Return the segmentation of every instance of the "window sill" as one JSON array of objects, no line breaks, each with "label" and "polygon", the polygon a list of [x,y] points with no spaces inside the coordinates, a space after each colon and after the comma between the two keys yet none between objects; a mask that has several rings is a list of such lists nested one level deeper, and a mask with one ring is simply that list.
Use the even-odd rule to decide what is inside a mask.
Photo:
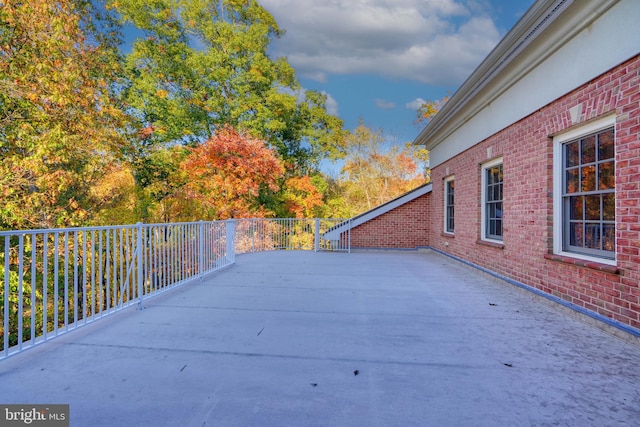
[{"label": "window sill", "polygon": [[585,260],[554,254],[545,254],[544,258],[548,260],[569,264],[579,266],[612,274],[619,274],[619,269],[615,266],[598,262]]},{"label": "window sill", "polygon": [[455,234],[454,233],[446,232],[441,232],[441,236],[443,237],[450,238],[454,238],[455,236]]},{"label": "window sill", "polygon": [[496,241],[496,242],[489,241],[483,240],[477,240],[476,243],[477,244],[486,246],[498,249],[504,249],[504,243]]}]

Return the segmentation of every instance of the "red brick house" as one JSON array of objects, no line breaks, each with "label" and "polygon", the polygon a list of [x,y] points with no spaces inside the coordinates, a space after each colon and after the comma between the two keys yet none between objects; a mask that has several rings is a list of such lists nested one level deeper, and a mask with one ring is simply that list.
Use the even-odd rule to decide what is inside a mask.
[{"label": "red brick house", "polygon": [[405,248],[428,247],[459,259],[597,319],[640,337],[640,29],[640,0],[537,0],[413,142],[430,150],[432,183],[403,199],[407,202],[381,206],[359,217],[351,232],[351,247]]}]

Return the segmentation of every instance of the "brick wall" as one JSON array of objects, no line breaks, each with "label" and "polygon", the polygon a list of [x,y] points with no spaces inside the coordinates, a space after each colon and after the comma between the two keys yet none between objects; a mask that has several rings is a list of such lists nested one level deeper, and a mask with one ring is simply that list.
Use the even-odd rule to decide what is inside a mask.
[{"label": "brick wall", "polygon": [[[640,329],[640,57],[636,57],[483,141],[432,170],[432,192],[413,206],[403,206],[355,229],[352,240],[366,246],[389,247],[390,234],[395,230],[399,248],[426,244],[474,263],[617,321]],[[550,136],[568,128],[572,125],[569,109],[582,103],[582,123],[614,112],[616,116],[616,214],[617,226],[616,243],[617,267],[552,256],[553,248],[553,141]],[[503,157],[504,185],[504,220],[503,245],[490,245],[480,240],[481,194],[481,164],[498,157]],[[452,176],[455,180],[455,235],[444,234],[444,179]]]},{"label": "brick wall", "polygon": [[430,192],[354,228],[351,233],[351,245],[355,248],[381,248],[394,249],[413,248],[429,245],[428,237],[429,223],[428,211]]}]

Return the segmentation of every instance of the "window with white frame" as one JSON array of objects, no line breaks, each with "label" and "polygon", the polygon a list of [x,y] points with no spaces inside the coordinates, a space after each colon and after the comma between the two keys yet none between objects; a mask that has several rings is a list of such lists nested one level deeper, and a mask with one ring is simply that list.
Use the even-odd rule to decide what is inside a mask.
[{"label": "window with white frame", "polygon": [[503,166],[501,158],[482,165],[482,240],[503,241]]},{"label": "window with white frame", "polygon": [[615,155],[614,118],[605,118],[568,134],[555,138],[556,171],[560,188],[556,189],[555,206],[557,213],[554,230],[555,251],[588,258],[593,257],[609,260],[615,260]]},{"label": "window with white frame", "polygon": [[454,222],[455,205],[454,201],[455,185],[454,177],[449,177],[445,179],[445,197],[444,195],[445,203],[445,233],[454,233],[454,229],[455,221]]}]

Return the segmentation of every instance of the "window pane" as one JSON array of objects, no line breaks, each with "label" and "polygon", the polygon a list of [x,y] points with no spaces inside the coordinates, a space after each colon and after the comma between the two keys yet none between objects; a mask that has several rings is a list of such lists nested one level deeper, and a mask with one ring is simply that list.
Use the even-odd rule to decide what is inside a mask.
[{"label": "window pane", "polygon": [[595,147],[596,141],[595,134],[591,136],[586,138],[582,140],[581,149],[581,164],[592,163],[596,161],[596,156]]},{"label": "window pane", "polygon": [[570,227],[569,234],[569,241],[571,246],[576,246],[583,247],[583,223],[571,223],[569,227]]},{"label": "window pane", "polygon": [[496,213],[495,217],[498,218],[502,218],[502,203],[500,202],[501,203],[496,203]]},{"label": "window pane", "polygon": [[615,225],[611,224],[605,224],[603,227],[603,249],[609,251],[614,251],[615,247]]},{"label": "window pane", "polygon": [[493,167],[494,168],[489,169],[489,184],[495,184],[498,180],[498,173],[497,168]]},{"label": "window pane", "polygon": [[493,189],[493,200],[495,200],[497,201],[502,199],[501,194],[501,185],[495,185]]},{"label": "window pane", "polygon": [[487,170],[488,175],[488,179],[487,181],[488,185],[495,184],[501,182],[502,182],[502,165],[498,165]]},{"label": "window pane", "polygon": [[611,189],[615,188],[615,184],[614,163],[612,160],[607,162],[601,163],[598,165],[599,171],[599,179],[598,181],[599,185],[599,189]]},{"label": "window pane", "polygon": [[615,193],[609,193],[603,195],[603,219],[606,221],[615,221]]},{"label": "window pane", "polygon": [[586,214],[584,219],[591,220],[601,220],[601,210],[600,212],[601,204],[600,206],[601,196],[599,195],[593,195],[591,196],[585,196]]},{"label": "window pane", "polygon": [[615,155],[614,144],[614,130],[612,129],[599,133],[598,138],[599,160],[613,159]]},{"label": "window pane", "polygon": [[580,191],[580,182],[579,171],[578,167],[573,169],[567,170],[566,175],[566,180],[565,193],[574,193]]},{"label": "window pane", "polygon": [[493,219],[496,218],[496,204],[494,203],[492,203],[488,205],[488,217],[489,219]]},{"label": "window pane", "polygon": [[583,206],[584,200],[584,196],[579,196],[575,197],[570,197],[570,219],[575,220],[582,220],[584,219],[583,215],[584,211]]},{"label": "window pane", "polygon": [[494,234],[497,236],[502,236],[502,220],[499,220],[499,219],[495,221],[496,225],[495,228],[496,230]]},{"label": "window pane", "polygon": [[579,141],[575,141],[575,142],[565,145],[565,149],[566,167],[577,166],[579,163],[579,147],[580,149]]},{"label": "window pane", "polygon": [[582,179],[582,185],[581,192],[593,191],[597,190],[596,189],[596,169],[595,165],[590,165],[592,166],[581,167]]},{"label": "window pane", "polygon": [[585,223],[585,243],[584,247],[592,249],[600,249],[600,223]]}]

